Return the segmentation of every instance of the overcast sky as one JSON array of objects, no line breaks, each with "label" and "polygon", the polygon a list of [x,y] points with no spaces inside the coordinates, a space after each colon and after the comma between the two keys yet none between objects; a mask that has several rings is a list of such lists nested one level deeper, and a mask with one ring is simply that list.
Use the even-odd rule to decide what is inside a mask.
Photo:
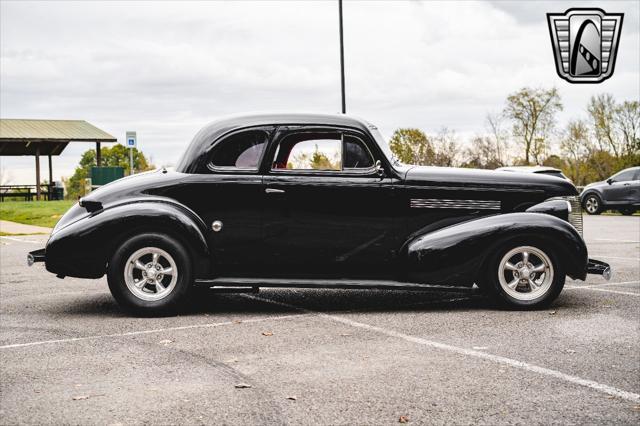
[{"label": "overcast sky", "polygon": [[[254,111],[340,112],[340,94],[337,1],[243,2],[57,2],[24,2],[0,1],[0,117],[5,118],[83,119],[110,133],[123,143],[126,130],[137,130],[140,148],[158,165],[172,165],[199,128],[221,115]],[[560,117],[561,125],[570,117],[584,116],[588,97],[601,92],[611,93],[618,99],[640,99],[640,1],[590,2],[495,1],[425,2],[346,1],[344,7],[347,112],[368,119],[389,135],[396,127],[418,127],[430,133],[446,126],[465,138],[485,131],[485,115],[502,109],[506,95],[523,87],[558,87],[565,107]],[[614,77],[598,85],[572,85],[556,75],[545,14],[580,6],[597,6],[608,12],[625,12],[625,16]],[[13,183],[35,183],[33,157],[0,157],[1,166]],[[92,145],[72,143],[60,157],[54,157],[54,180],[71,174],[82,152]]]}]

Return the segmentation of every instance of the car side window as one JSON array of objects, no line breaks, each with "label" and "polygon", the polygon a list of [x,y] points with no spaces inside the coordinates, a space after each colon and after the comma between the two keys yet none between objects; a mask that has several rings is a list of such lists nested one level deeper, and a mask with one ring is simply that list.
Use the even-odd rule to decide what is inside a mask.
[{"label": "car side window", "polygon": [[612,180],[615,182],[619,182],[632,181],[634,178],[635,171],[633,170],[628,170],[620,172],[616,175],[613,176]]},{"label": "car side window", "polygon": [[374,163],[373,158],[363,141],[350,135],[345,135],[344,140],[344,147],[343,151],[344,161],[343,161],[345,169],[367,169],[373,167]]},{"label": "car side window", "polygon": [[289,135],[285,137],[279,145],[271,167],[275,170],[281,169],[296,170],[342,170],[341,135],[334,132],[306,132]]},{"label": "car side window", "polygon": [[260,159],[268,141],[269,135],[265,130],[248,130],[233,134],[225,138],[216,144],[212,150],[207,167],[212,170],[219,168],[232,168],[246,170],[257,170],[259,165]]}]

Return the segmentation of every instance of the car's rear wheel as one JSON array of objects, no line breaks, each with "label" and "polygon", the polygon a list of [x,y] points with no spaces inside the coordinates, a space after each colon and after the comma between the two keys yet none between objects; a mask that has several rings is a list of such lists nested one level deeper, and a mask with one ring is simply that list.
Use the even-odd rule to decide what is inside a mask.
[{"label": "car's rear wheel", "polygon": [[540,243],[520,242],[503,245],[491,258],[487,264],[486,275],[482,287],[503,305],[513,308],[539,308],[547,306],[560,294],[565,282],[565,273],[561,263],[552,247]]},{"label": "car's rear wheel", "polygon": [[166,235],[154,233],[148,233],[135,236],[125,241],[116,251],[108,264],[107,273],[109,287],[115,299],[126,309],[134,313],[142,315],[161,315],[174,313],[184,306],[192,289],[192,266],[186,248],[176,239]]},{"label": "car's rear wheel", "polygon": [[595,194],[589,194],[584,200],[583,207],[586,212],[591,215],[597,215],[601,213],[602,209],[602,202],[599,196]]}]

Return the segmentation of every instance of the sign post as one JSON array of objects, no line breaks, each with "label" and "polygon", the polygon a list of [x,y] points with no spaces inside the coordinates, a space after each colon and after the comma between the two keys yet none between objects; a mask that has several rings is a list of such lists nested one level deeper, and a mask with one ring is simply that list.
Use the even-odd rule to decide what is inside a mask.
[{"label": "sign post", "polygon": [[136,132],[134,131],[127,131],[126,134],[126,145],[129,149],[130,165],[130,175],[133,175],[134,171],[133,164],[133,148],[136,148],[137,144],[137,139]]}]

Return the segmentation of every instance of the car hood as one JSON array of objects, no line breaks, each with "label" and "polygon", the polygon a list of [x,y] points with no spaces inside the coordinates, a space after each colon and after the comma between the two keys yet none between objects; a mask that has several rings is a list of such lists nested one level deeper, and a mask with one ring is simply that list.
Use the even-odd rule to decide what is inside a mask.
[{"label": "car hood", "polygon": [[608,183],[605,181],[596,181],[598,182],[593,182],[583,187],[586,189],[602,186]]},{"label": "car hood", "polygon": [[405,180],[405,185],[427,186],[469,188],[475,188],[501,190],[544,191],[549,197],[558,196],[570,196],[578,194],[576,187],[570,182],[556,177],[533,173],[509,172],[489,170],[442,167],[414,166],[407,170]]}]

